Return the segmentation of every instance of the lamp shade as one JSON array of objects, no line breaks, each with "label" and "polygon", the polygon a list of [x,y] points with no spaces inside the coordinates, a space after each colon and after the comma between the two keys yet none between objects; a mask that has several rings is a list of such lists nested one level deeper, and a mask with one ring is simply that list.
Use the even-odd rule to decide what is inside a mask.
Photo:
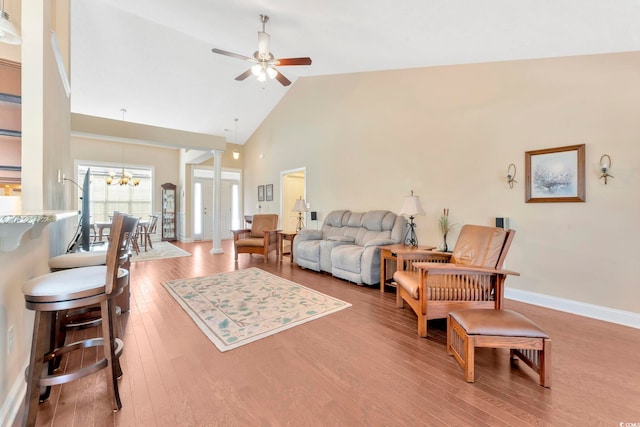
[{"label": "lamp shade", "polygon": [[0,42],[9,44],[18,45],[22,43],[22,40],[16,29],[13,25],[9,20],[9,16],[4,10],[0,10]]},{"label": "lamp shade", "polygon": [[301,198],[296,200],[293,207],[291,211],[294,212],[306,212],[307,210],[305,200]]},{"label": "lamp shade", "polygon": [[422,207],[420,201],[419,196],[415,196],[413,195],[405,197],[403,206],[400,214],[410,216],[421,215],[425,215],[425,212]]}]

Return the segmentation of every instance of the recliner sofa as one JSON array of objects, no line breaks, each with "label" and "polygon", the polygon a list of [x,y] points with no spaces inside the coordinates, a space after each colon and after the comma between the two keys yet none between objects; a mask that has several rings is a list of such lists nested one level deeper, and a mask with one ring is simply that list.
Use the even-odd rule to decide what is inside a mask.
[{"label": "recliner sofa", "polygon": [[330,273],[334,276],[359,284],[373,285],[379,283],[380,277],[380,257],[379,246],[401,243],[406,227],[406,219],[392,212],[379,210],[360,213],[352,212],[348,210],[338,210],[328,213],[320,230],[302,230],[294,237],[293,246],[294,262],[303,268]]}]

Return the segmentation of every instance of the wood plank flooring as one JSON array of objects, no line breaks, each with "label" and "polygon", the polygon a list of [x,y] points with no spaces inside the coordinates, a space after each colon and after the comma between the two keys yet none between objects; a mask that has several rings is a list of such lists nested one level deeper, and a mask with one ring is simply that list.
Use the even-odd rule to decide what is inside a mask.
[{"label": "wood plank flooring", "polygon": [[[428,339],[417,337],[416,316],[408,309],[395,309],[395,295],[391,290],[381,295],[377,287],[363,287],[294,266],[287,259],[277,263],[274,252],[266,265],[261,256],[241,254],[238,265],[234,265],[230,242],[224,241],[225,255],[209,255],[211,243],[176,244],[194,255],[187,257],[132,263],[132,311],[122,316],[125,346],[122,361],[124,375],[120,382],[123,409],[113,414],[107,401],[104,371],[73,383],[54,387],[50,399],[39,406],[38,426],[450,426],[512,426],[535,425],[564,426],[589,425],[617,426],[621,423],[640,423],[640,330],[621,326],[507,300],[506,308],[517,310],[544,328],[553,339],[552,390],[538,386],[536,375],[523,364],[510,368],[508,350],[478,349],[476,353],[476,383],[465,383],[462,370],[445,349],[445,320],[430,321]],[[200,276],[254,266],[351,303],[352,307],[225,353],[219,352],[160,284],[171,279]],[[100,356],[89,350],[64,359],[65,366],[75,366]],[[99,334],[96,329],[75,332],[80,336]]]}]

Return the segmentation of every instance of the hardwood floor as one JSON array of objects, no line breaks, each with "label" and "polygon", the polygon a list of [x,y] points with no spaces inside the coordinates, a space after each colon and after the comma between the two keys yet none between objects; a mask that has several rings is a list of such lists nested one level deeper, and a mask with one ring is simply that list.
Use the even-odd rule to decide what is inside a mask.
[{"label": "hardwood floor", "polygon": [[[536,376],[523,363],[511,369],[507,350],[479,349],[476,353],[476,383],[466,384],[461,367],[445,351],[445,320],[430,321],[428,339],[417,337],[416,318],[410,309],[395,309],[395,292],[380,293],[378,287],[362,287],[292,265],[287,258],[278,264],[274,252],[266,265],[261,256],[240,255],[237,268],[255,266],[351,303],[353,307],[221,354],[160,284],[170,279],[200,276],[235,269],[231,247],[227,240],[224,255],[210,255],[211,242],[178,245],[194,256],[133,263],[131,311],[122,316],[125,346],[122,361],[124,375],[119,384],[124,408],[113,414],[105,397],[106,387],[104,372],[55,388],[48,401],[40,405],[37,424],[55,426],[301,426],[330,425],[353,426],[482,425],[546,425],[557,426],[596,425],[617,426],[621,423],[640,423],[640,330],[621,326],[507,300],[506,307],[521,312],[546,330],[553,340],[552,371],[553,389],[539,387]],[[69,366],[97,358],[95,351],[88,350],[63,360]],[[93,328],[77,334],[97,334]]]}]

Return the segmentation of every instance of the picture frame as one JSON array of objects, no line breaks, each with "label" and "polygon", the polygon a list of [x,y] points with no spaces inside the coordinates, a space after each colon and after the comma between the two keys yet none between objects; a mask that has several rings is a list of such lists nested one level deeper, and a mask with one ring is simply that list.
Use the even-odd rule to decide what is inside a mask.
[{"label": "picture frame", "polygon": [[525,203],[534,203],[575,202],[585,202],[585,144],[529,151],[525,152],[525,172],[526,176],[525,191]]},{"label": "picture frame", "polygon": [[273,184],[269,184],[267,185],[266,186],[266,201],[273,201]]},{"label": "picture frame", "polygon": [[265,199],[265,186],[263,185],[259,185],[258,188],[258,201],[264,201]]}]

